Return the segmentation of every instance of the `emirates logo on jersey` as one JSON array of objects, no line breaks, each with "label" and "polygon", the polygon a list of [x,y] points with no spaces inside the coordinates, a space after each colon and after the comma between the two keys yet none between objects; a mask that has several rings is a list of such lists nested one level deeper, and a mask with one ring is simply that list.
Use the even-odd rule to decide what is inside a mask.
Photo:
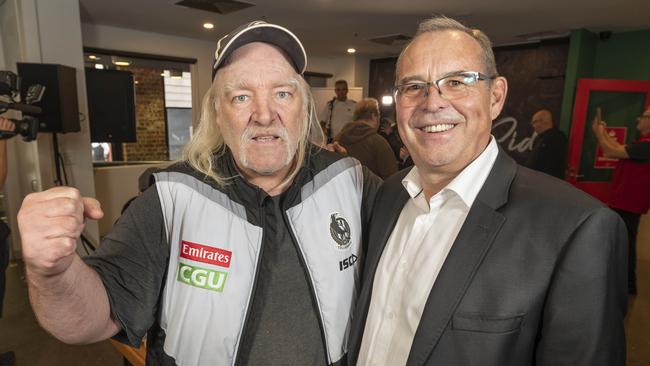
[{"label": "emirates logo on jersey", "polygon": [[329,227],[331,236],[336,243],[339,249],[345,249],[349,247],[351,243],[351,233],[350,226],[348,222],[343,216],[338,213],[332,213],[330,217],[331,221]]},{"label": "emirates logo on jersey", "polygon": [[180,256],[189,260],[201,262],[228,268],[230,267],[232,252],[227,250],[182,240],[181,243]]}]

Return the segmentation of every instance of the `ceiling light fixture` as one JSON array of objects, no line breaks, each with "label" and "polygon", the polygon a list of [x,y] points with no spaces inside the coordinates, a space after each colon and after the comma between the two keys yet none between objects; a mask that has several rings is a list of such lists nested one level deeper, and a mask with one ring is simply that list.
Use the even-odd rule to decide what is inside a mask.
[{"label": "ceiling light fixture", "polygon": [[131,61],[127,59],[126,59],[113,56],[111,58],[112,63],[117,66],[129,66],[131,65]]},{"label": "ceiling light fixture", "polygon": [[104,65],[102,64],[95,64],[95,69],[104,69]]},{"label": "ceiling light fixture", "polygon": [[382,105],[387,106],[389,106],[393,104],[393,97],[390,95],[383,95],[381,99]]},{"label": "ceiling light fixture", "polygon": [[354,48],[348,48],[347,51],[347,53],[352,54],[356,53],[356,49]]},{"label": "ceiling light fixture", "polygon": [[212,29],[214,28],[214,24],[209,22],[207,22],[203,24],[203,27],[206,29]]},{"label": "ceiling light fixture", "polygon": [[87,57],[91,60],[98,60],[99,58],[95,55],[90,55]]},{"label": "ceiling light fixture", "polygon": [[176,79],[176,80],[184,78],[183,77],[183,73],[181,70],[175,69],[171,69],[170,71],[169,69],[170,78],[172,79]]}]

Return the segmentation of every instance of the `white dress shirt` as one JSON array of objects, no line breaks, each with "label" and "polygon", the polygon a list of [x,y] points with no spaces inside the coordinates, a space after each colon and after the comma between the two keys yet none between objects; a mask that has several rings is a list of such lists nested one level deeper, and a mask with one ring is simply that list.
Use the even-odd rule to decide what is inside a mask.
[{"label": "white dress shirt", "polygon": [[479,191],[482,187],[497,157],[498,150],[495,140],[492,136],[491,140],[485,150],[443,189],[426,201],[417,167],[413,168],[403,180],[402,183],[410,196],[401,213],[383,252],[375,274],[371,300],[357,365],[397,366],[406,364],[413,340],[431,289]]}]

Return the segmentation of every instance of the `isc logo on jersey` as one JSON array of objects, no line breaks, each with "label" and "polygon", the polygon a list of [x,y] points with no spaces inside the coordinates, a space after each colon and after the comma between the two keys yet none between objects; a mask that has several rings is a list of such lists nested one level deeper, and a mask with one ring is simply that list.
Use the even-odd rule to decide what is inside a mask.
[{"label": "isc logo on jersey", "polygon": [[[228,274],[227,272],[215,270],[188,264],[183,262],[179,262],[178,275],[176,280],[192,286],[218,292],[222,292],[224,288]],[[183,240],[180,246],[180,257],[193,261],[201,262],[226,268],[230,268],[232,252],[222,249],[190,242]]]}]

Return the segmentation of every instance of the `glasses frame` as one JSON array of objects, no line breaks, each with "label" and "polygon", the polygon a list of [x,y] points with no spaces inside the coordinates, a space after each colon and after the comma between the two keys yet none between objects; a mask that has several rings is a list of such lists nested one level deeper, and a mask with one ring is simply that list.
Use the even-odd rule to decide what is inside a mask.
[{"label": "glasses frame", "polygon": [[398,88],[408,85],[414,85],[418,84],[427,86],[424,90],[424,99],[430,95],[429,91],[432,86],[434,86],[438,92],[441,97],[446,100],[453,100],[461,98],[461,97],[449,99],[443,94],[440,88],[439,83],[442,81],[451,77],[464,75],[467,74],[472,74],[477,81],[482,81],[493,80],[499,75],[490,76],[477,71],[462,71],[448,75],[436,80],[424,82],[408,82],[396,85],[392,89],[392,94],[396,104],[398,104],[400,93]]}]

